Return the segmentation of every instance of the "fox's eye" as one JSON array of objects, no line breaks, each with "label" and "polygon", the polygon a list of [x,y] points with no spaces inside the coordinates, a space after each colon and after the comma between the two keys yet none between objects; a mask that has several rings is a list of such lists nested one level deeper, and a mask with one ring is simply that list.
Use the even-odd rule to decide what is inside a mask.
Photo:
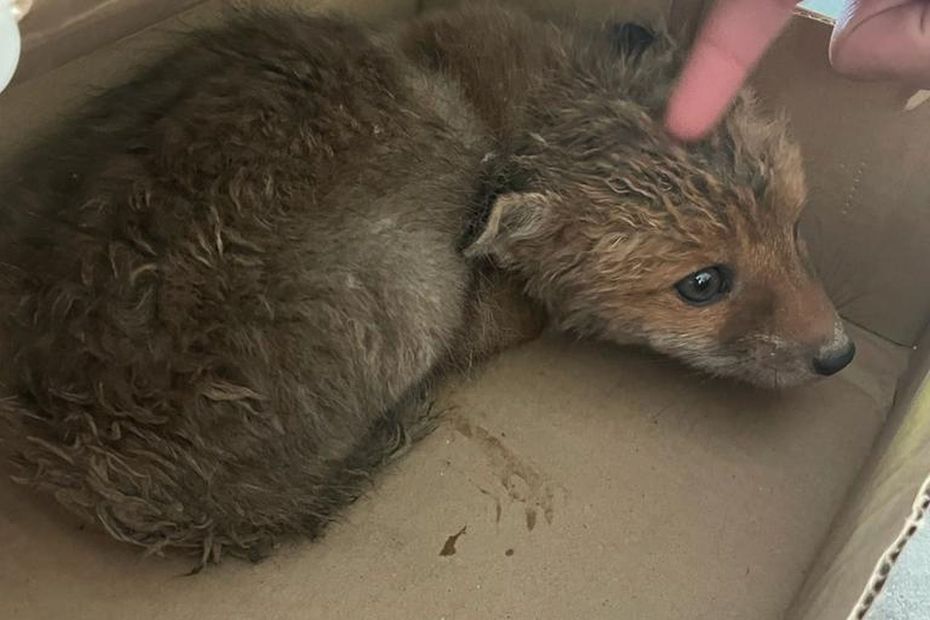
[{"label": "fox's eye", "polygon": [[710,304],[718,301],[726,295],[731,288],[731,276],[729,270],[722,266],[712,266],[700,270],[684,278],[675,284],[675,288],[683,300],[692,305],[699,306]]}]

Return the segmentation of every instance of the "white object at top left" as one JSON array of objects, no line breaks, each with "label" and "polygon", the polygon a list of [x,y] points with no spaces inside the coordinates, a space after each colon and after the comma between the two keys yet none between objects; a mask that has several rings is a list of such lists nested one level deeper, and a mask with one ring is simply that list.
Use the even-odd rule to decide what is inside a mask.
[{"label": "white object at top left", "polygon": [[0,93],[4,90],[11,80],[18,64],[21,51],[21,39],[17,22],[31,9],[32,0],[0,0]]}]

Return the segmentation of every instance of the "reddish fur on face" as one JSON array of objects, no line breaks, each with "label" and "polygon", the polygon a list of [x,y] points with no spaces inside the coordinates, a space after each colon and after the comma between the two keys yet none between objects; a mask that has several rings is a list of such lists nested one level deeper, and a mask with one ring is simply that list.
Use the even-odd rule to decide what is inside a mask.
[{"label": "reddish fur on face", "polygon": [[[675,143],[664,134],[661,120],[667,86],[677,71],[678,53],[672,40],[662,36],[635,61],[611,58],[596,41],[571,33],[555,43],[564,54],[550,56],[535,91],[525,95],[527,138],[514,148],[513,160],[530,181],[524,191],[507,197],[498,216],[504,231],[482,248],[506,266],[525,274],[530,294],[544,302],[558,325],[584,335],[624,342],[639,341],[710,372],[736,377],[765,386],[785,386],[814,378],[812,361],[820,352],[849,346],[836,312],[810,268],[794,231],[805,202],[805,181],[799,149],[787,136],[786,121],[761,114],[748,91],[742,94],[719,129],[705,141],[689,148]],[[732,290],[718,302],[695,308],[676,293],[675,283],[696,271],[720,264],[733,274]]]}]

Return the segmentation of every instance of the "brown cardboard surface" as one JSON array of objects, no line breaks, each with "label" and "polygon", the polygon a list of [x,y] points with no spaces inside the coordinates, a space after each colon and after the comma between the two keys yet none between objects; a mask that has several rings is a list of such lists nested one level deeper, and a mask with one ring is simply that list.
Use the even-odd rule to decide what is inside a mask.
[{"label": "brown cardboard surface", "polygon": [[[78,531],[75,523],[22,489],[0,484],[0,594],[0,617],[29,620],[139,617],[154,620],[250,618],[525,618],[776,619],[784,612],[880,426],[908,352],[856,330],[861,353],[851,372],[807,388],[776,394],[705,379],[658,356],[549,337],[503,356],[446,396],[447,418],[439,430],[396,464],[321,542],[290,545],[270,560],[255,567],[232,561],[189,579],[180,576],[190,565],[142,557],[92,531]],[[439,553],[462,527],[452,556]]]}]

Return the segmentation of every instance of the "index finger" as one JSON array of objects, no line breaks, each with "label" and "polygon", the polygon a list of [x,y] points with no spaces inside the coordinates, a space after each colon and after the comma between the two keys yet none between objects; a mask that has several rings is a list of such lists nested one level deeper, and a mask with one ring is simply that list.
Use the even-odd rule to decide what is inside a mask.
[{"label": "index finger", "polygon": [[676,138],[686,141],[699,140],[717,123],[758,61],[787,23],[798,0],[718,0],[701,29],[679,79],[669,99],[665,121],[667,130]]}]

